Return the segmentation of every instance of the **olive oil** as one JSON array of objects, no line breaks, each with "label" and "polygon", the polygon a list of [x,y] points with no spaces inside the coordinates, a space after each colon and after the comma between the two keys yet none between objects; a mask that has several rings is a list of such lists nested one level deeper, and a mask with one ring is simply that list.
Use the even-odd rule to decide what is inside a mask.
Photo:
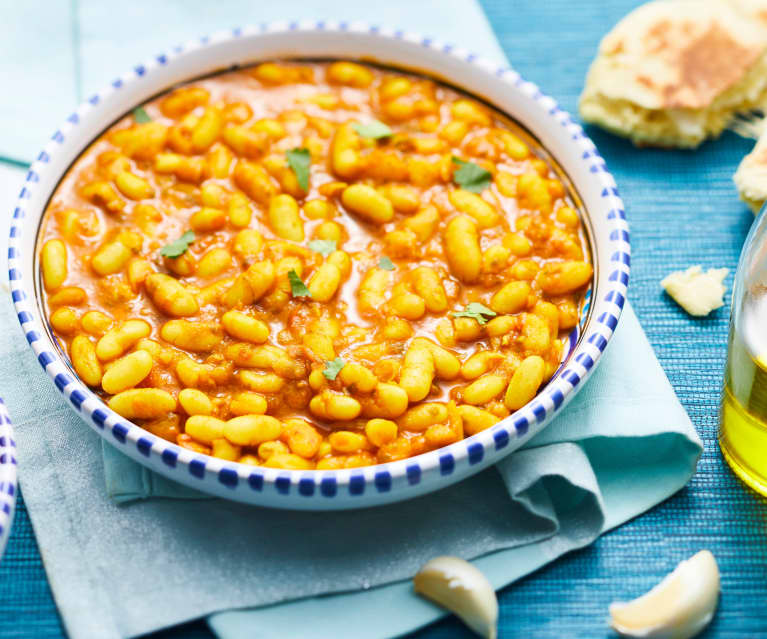
[{"label": "olive oil", "polygon": [[767,294],[756,297],[746,296],[739,311],[731,322],[728,355],[721,409],[719,439],[720,447],[726,460],[733,470],[742,480],[759,493],[767,496]]}]

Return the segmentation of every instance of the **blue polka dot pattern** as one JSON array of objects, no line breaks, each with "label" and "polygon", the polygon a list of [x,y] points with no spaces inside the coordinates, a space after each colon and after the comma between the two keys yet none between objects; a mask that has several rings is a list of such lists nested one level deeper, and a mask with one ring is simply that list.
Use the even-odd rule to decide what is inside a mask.
[{"label": "blue polka dot pattern", "polygon": [[17,488],[16,451],[11,422],[6,406],[0,398],[0,559],[1,559],[9,536],[14,513]]}]

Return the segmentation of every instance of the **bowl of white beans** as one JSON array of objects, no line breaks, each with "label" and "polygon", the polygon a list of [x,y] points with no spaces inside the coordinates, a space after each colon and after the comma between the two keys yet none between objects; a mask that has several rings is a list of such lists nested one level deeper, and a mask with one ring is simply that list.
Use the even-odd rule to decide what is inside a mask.
[{"label": "bowl of white beans", "polygon": [[614,333],[626,298],[630,258],[628,226],[615,182],[590,138],[557,103],[515,72],[433,39],[363,25],[325,22],[269,25],[214,34],[143,63],[82,104],[55,133],[30,169],[12,220],[9,256],[11,291],[23,332],[48,376],[89,427],[138,463],[181,483],[216,496],[263,506],[303,510],[331,510],[375,506],[420,496],[477,473],[522,446],[551,420],[584,385]]}]

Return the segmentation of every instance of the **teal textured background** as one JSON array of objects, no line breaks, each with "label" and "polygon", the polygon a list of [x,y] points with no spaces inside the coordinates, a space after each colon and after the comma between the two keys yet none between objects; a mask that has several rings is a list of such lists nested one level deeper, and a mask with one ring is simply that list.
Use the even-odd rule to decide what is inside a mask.
[{"label": "teal textured background", "polygon": [[[689,318],[662,294],[658,283],[667,272],[694,264],[735,269],[740,248],[753,217],[739,201],[730,178],[741,158],[752,144],[729,133],[694,153],[637,149],[598,130],[589,130],[617,181],[626,204],[632,231],[633,262],[629,297],[665,371],[707,446],[697,473],[688,487],[644,516],[602,537],[592,546],[564,558],[501,592],[500,637],[610,637],[604,622],[610,600],[631,598],[650,588],[679,561],[702,548],[711,549],[721,565],[723,594],[718,615],[704,637],[753,637],[767,635],[767,546],[765,542],[766,503],[740,484],[724,464],[716,444],[719,392],[726,347],[728,311],[723,308],[702,321]],[[601,35],[638,2],[621,0],[572,2],[559,0],[532,3],[520,0],[480,0],[512,66],[574,113],[585,73]],[[20,501],[12,537],[0,569],[0,638],[62,637],[63,633],[45,578],[30,524]],[[450,618],[416,635],[431,638],[470,636],[456,620]],[[165,632],[156,637],[211,637],[202,621]]]}]

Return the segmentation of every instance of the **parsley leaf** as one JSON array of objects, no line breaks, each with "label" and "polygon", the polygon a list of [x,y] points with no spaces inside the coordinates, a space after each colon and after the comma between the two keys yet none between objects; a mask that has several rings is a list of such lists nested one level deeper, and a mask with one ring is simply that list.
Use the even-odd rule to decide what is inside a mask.
[{"label": "parsley leaf", "polygon": [[194,231],[186,231],[182,236],[172,242],[161,248],[160,253],[162,256],[170,258],[177,258],[184,254],[188,249],[190,244],[196,240]]},{"label": "parsley leaf", "polygon": [[141,105],[133,110],[132,114],[135,122],[138,124],[144,123],[152,121],[150,117]]},{"label": "parsley leaf", "polygon": [[488,320],[485,316],[492,318],[498,315],[492,310],[480,303],[472,302],[467,305],[465,311],[452,312],[451,315],[455,317],[465,317],[474,319],[481,325],[486,324]]},{"label": "parsley leaf", "polygon": [[323,255],[323,257],[327,257],[336,250],[337,244],[335,240],[323,240],[312,240],[308,245],[311,250],[319,253]]},{"label": "parsley leaf", "polygon": [[345,361],[341,357],[337,357],[333,360],[327,361],[325,363],[325,368],[323,371],[323,375],[329,380],[335,380],[338,374],[345,365]]},{"label": "parsley leaf", "polygon": [[387,256],[382,256],[378,263],[378,267],[384,270],[391,271],[395,269],[395,266],[391,259]]},{"label": "parsley leaf", "polygon": [[480,193],[490,185],[492,178],[491,173],[485,169],[471,162],[467,162],[453,156],[451,161],[460,167],[455,171],[453,176],[455,183],[464,189],[476,193]]},{"label": "parsley leaf", "polygon": [[361,136],[366,138],[377,139],[388,137],[394,134],[392,131],[386,124],[376,120],[374,120],[367,124],[361,124],[355,123],[352,128]]},{"label": "parsley leaf", "polygon": [[291,288],[292,297],[307,297],[311,298],[312,296],[309,290],[294,269],[291,269],[288,273],[288,278]]},{"label": "parsley leaf", "polygon": [[287,162],[294,173],[300,187],[304,191],[308,191],[308,186],[310,171],[311,158],[309,150],[305,148],[297,148],[286,151]]}]

